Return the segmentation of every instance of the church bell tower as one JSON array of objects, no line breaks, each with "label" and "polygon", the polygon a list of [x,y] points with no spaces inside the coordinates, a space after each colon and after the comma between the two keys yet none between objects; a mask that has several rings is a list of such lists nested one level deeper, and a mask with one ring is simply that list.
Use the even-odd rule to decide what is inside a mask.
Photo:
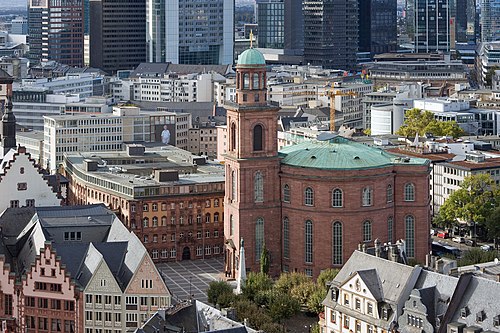
[{"label": "church bell tower", "polygon": [[227,277],[237,278],[241,275],[238,271],[240,256],[240,242],[242,238],[245,243],[245,262],[248,271],[258,271],[260,267],[260,258],[264,244],[269,253],[271,275],[277,275],[281,270],[281,218],[279,173],[279,161],[277,151],[277,113],[280,109],[267,103],[266,66],[263,54],[251,47],[239,56],[236,68],[236,103],[226,102],[228,151],[225,157],[225,204],[224,223],[225,245],[225,270]]}]

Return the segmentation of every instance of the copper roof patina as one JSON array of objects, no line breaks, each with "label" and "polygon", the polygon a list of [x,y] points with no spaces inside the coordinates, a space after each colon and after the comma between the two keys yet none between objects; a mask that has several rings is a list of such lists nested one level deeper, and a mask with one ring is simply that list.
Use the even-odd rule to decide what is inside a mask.
[{"label": "copper roof patina", "polygon": [[350,170],[380,168],[398,164],[411,165],[429,165],[430,161],[426,159],[413,157],[401,157],[393,155],[381,149],[361,144],[340,136],[335,136],[325,140],[313,140],[290,146],[285,147],[278,153],[282,160],[281,164],[297,167],[331,170]]}]

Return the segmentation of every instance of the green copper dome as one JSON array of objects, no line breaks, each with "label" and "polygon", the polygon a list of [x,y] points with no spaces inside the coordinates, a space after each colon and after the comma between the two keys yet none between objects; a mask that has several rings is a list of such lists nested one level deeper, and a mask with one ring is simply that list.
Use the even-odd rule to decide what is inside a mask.
[{"label": "green copper dome", "polygon": [[337,137],[330,140],[323,141],[313,140],[285,147],[279,151],[279,155],[282,159],[281,164],[291,166],[315,169],[334,170],[356,170],[378,168],[401,164],[410,165],[429,165],[429,160],[418,158],[401,158],[384,151],[380,149],[352,141],[342,137]]},{"label": "green copper dome", "polygon": [[259,51],[253,48],[250,48],[241,53],[238,58],[238,65],[265,65],[266,63],[263,54]]}]

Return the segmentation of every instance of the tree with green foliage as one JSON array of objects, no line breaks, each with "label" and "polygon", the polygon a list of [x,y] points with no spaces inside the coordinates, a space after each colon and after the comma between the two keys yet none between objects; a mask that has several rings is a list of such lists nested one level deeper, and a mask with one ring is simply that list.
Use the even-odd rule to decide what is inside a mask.
[{"label": "tree with green foliage", "polygon": [[221,307],[226,307],[231,303],[233,294],[233,290],[231,286],[227,283],[223,281],[212,281],[209,285],[207,292],[208,302],[215,306],[219,305]]},{"label": "tree with green foliage", "polygon": [[321,288],[318,284],[318,288],[312,293],[308,299],[306,304],[308,311],[317,315],[324,311],[324,307],[322,304],[323,301],[327,295],[327,289],[325,288]]},{"label": "tree with green foliage", "polygon": [[463,256],[458,261],[458,266],[464,266],[473,265],[486,262],[490,262],[494,260],[497,255],[495,251],[484,251],[478,248],[473,248],[468,251],[464,251]]},{"label": "tree with green foliage", "polygon": [[500,198],[496,197],[496,203],[495,207],[491,213],[486,220],[484,225],[487,231],[488,238],[494,240],[495,243],[497,247],[500,242],[500,207],[499,202],[500,204]]},{"label": "tree with green foliage", "polygon": [[260,269],[262,273],[267,274],[269,273],[269,268],[270,264],[269,259],[269,254],[265,244],[265,242],[264,242],[260,258]]},{"label": "tree with green foliage", "polygon": [[275,288],[276,288],[286,293],[289,293],[292,288],[302,283],[310,281],[310,277],[309,277],[303,273],[293,272],[289,273],[282,273],[278,279],[275,283]]},{"label": "tree with green foliage", "polygon": [[300,311],[300,304],[295,298],[291,297],[287,294],[280,291],[274,290],[270,295],[269,302],[267,306],[269,314],[274,321],[280,323],[285,319],[287,319],[291,317]]},{"label": "tree with green foliage", "polygon": [[294,298],[302,305],[306,305],[308,300],[315,291],[319,289],[318,285],[310,280],[294,286],[290,291],[290,295]]},{"label": "tree with green foliage", "polygon": [[405,112],[405,122],[396,132],[396,134],[408,137],[414,137],[417,133],[421,136],[425,135],[425,133],[431,133],[435,136],[451,136],[455,138],[464,135],[465,133],[455,121],[437,121],[434,116],[434,114],[430,111],[413,108]]},{"label": "tree with green foliage", "polygon": [[448,198],[440,208],[439,213],[436,219],[436,223],[442,226],[451,226],[457,224],[461,221],[466,222],[470,224],[475,223],[488,227],[487,221],[500,201],[500,193],[498,188],[489,174],[477,174],[466,177],[459,189],[450,194]]},{"label": "tree with green foliage", "polygon": [[340,270],[336,269],[330,268],[331,269],[326,269],[321,271],[317,279],[317,283],[318,285],[324,287],[326,290],[327,286],[327,283],[331,282],[335,278],[339,271]]},{"label": "tree with green foliage", "polygon": [[261,291],[266,291],[272,288],[274,283],[271,277],[264,273],[260,272],[250,272],[247,276],[244,287],[242,288],[242,292],[245,297],[252,301],[254,300],[256,295]]}]

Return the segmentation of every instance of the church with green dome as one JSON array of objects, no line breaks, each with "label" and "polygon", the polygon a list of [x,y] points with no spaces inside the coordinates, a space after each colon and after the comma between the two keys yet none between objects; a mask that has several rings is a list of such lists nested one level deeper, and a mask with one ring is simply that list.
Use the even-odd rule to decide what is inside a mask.
[{"label": "church with green dome", "polygon": [[237,279],[241,276],[238,268],[243,238],[245,246],[245,263],[247,270],[257,271],[264,244],[270,255],[270,274],[276,276],[281,272],[301,272],[315,278],[326,268],[340,268],[357,248],[372,248],[377,244],[398,244],[400,256],[423,263],[429,251],[430,207],[429,203],[430,163],[427,159],[397,157],[380,149],[355,142],[332,133],[322,138],[286,147],[278,152],[277,137],[277,124],[279,107],[267,103],[266,66],[264,55],[252,47],[240,55],[236,67],[236,103],[227,104],[227,153],[225,157],[225,185],[224,220],[225,244],[224,254],[226,276]]}]

